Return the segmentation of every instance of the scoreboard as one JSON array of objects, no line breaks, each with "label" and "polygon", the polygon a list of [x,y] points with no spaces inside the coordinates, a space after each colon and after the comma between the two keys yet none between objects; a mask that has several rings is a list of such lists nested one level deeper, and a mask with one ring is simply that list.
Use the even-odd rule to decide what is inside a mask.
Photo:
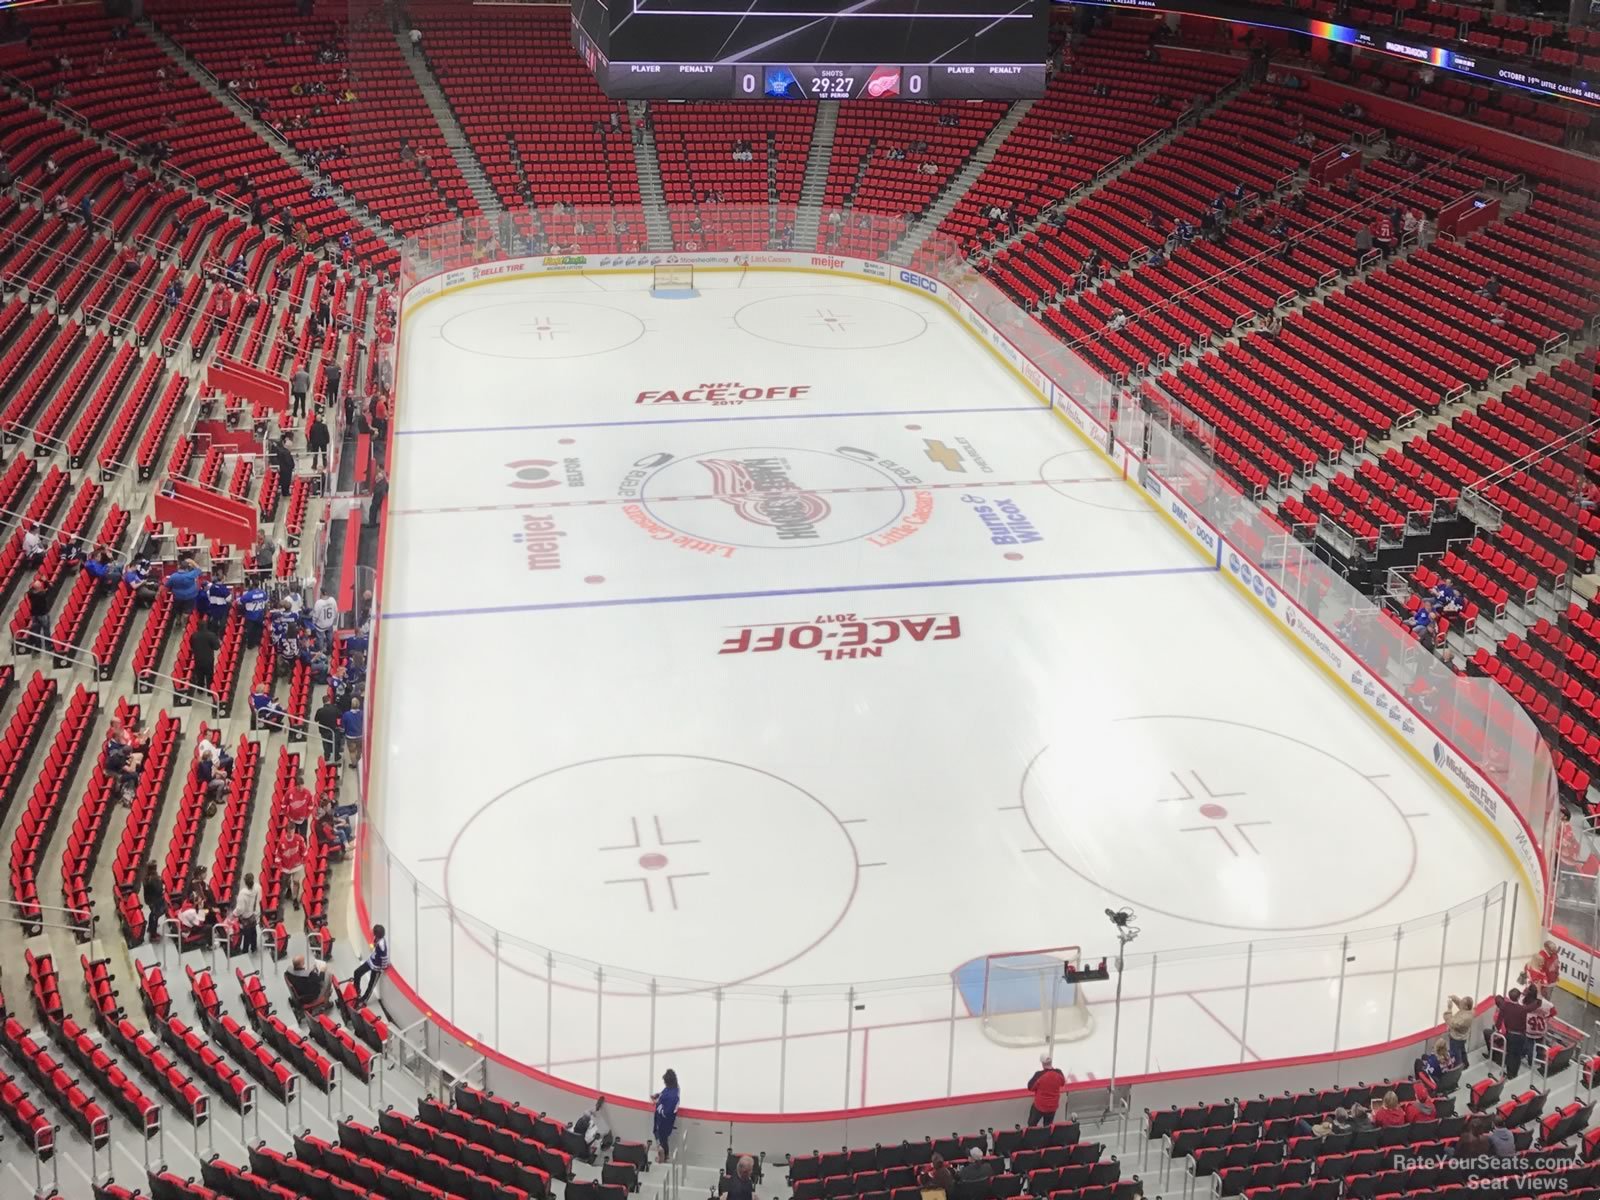
[{"label": "scoreboard", "polygon": [[820,100],[1026,99],[1042,96],[1046,85],[1047,0],[572,0],[573,42],[605,93],[614,98]]}]

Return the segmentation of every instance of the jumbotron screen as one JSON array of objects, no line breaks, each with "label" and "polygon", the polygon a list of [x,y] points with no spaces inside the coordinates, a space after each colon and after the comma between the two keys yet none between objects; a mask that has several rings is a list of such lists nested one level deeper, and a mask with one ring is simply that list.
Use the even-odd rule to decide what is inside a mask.
[{"label": "jumbotron screen", "polygon": [[1047,0],[572,0],[573,41],[606,94],[614,98],[820,100],[877,99],[1024,99],[1042,96],[1046,85]]}]

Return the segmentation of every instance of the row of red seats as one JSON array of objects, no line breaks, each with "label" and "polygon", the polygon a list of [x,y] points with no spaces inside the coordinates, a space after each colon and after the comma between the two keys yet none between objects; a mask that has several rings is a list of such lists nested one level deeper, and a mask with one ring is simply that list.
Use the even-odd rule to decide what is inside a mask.
[{"label": "row of red seats", "polygon": [[143,1075],[186,1121],[198,1128],[208,1120],[210,1101],[205,1091],[162,1050],[156,1038],[135,1026],[118,1003],[106,960],[91,961],[85,956],[80,957],[96,1024],[109,1042]]},{"label": "row of red seats", "polygon": [[276,1014],[258,975],[235,968],[249,1023],[264,1041],[321,1091],[330,1093],[338,1084],[338,1067],[305,1037],[285,1024]]},{"label": "row of red seats", "polygon": [[235,759],[231,785],[225,808],[220,815],[222,824],[219,832],[209,881],[212,896],[220,906],[230,909],[239,884],[240,866],[249,832],[254,807],[261,750],[259,742],[242,739]]},{"label": "row of red seats", "polygon": [[10,856],[10,884],[16,913],[30,937],[43,932],[38,886],[38,868],[43,851],[56,829],[67,792],[71,789],[99,709],[99,695],[78,685],[67,702],[63,716],[27,804],[15,829]]}]

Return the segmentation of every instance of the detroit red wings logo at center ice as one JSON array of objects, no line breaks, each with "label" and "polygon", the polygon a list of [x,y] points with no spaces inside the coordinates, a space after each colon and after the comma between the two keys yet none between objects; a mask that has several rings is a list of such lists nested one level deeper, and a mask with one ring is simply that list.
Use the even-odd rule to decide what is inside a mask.
[{"label": "detroit red wings logo at center ice", "polygon": [[755,458],[743,460],[707,459],[700,463],[711,476],[713,494],[733,508],[740,518],[750,523],[774,528],[780,540],[810,539],[818,536],[816,526],[832,512],[828,502],[816,494],[801,490],[789,479],[789,461],[781,458]]}]

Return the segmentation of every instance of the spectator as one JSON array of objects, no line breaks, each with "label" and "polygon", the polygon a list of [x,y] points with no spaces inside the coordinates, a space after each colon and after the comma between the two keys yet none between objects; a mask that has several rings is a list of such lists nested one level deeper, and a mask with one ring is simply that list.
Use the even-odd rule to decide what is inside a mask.
[{"label": "spectator", "polygon": [[[378,981],[388,968],[390,959],[385,927],[381,924],[373,925],[371,947],[367,956],[355,969],[350,982],[358,991],[358,1005],[367,1005]],[[365,987],[361,986],[365,977]]]},{"label": "spectator", "polygon": [[1492,1119],[1492,1126],[1488,1132],[1487,1139],[1490,1153],[1499,1158],[1512,1158],[1516,1152],[1516,1142],[1514,1132],[1507,1126],[1504,1114],[1496,1111]]},{"label": "spectator", "polygon": [[252,649],[257,648],[260,643],[268,605],[268,596],[265,590],[257,584],[252,584],[239,593],[236,603],[242,613],[244,634],[243,638],[245,647]]},{"label": "spectator", "polygon": [[261,910],[261,891],[253,873],[246,873],[235,897],[232,915],[238,926],[241,950],[248,954],[255,954],[258,943],[258,927]]},{"label": "spectator", "polygon": [[209,621],[219,635],[224,631],[233,603],[233,592],[231,587],[214,571],[205,591],[206,607]]},{"label": "spectator", "polygon": [[286,727],[288,718],[287,709],[267,690],[259,690],[252,693],[248,700],[254,717],[255,727],[281,733]]},{"label": "spectator", "polygon": [[1442,615],[1453,616],[1460,614],[1463,607],[1463,598],[1452,577],[1446,576],[1433,589],[1431,596]]},{"label": "spectator", "polygon": [[1496,276],[1491,275],[1478,290],[1481,295],[1488,299],[1493,300],[1497,298],[1502,286],[1502,281]]},{"label": "spectator", "polygon": [[680,1089],[674,1069],[667,1069],[662,1076],[663,1088],[650,1096],[655,1105],[652,1131],[657,1147],[657,1159],[661,1162],[667,1162],[670,1154],[670,1141],[675,1125],[680,1098]]},{"label": "spectator", "polygon": [[273,461],[278,474],[280,497],[287,497],[292,486],[295,465],[293,455],[289,447],[292,434],[285,430],[273,451]]},{"label": "spectator", "polygon": [[328,404],[336,401],[339,394],[342,378],[342,368],[336,359],[330,359],[323,368],[324,388],[325,399]]},{"label": "spectator", "polygon": [[382,507],[386,498],[388,490],[388,483],[386,474],[382,466],[376,466],[375,471],[375,476],[372,486],[367,508],[367,515],[364,523],[369,527],[377,526]]},{"label": "spectator", "polygon": [[598,1157],[598,1152],[610,1146],[614,1140],[609,1118],[609,1113],[604,1095],[599,1095],[596,1099],[593,1106],[578,1117],[572,1126],[573,1133],[584,1140],[587,1158],[592,1162]]},{"label": "spectator", "polygon": [[1032,1102],[1027,1121],[1028,1126],[1041,1125],[1048,1126],[1054,1122],[1066,1081],[1063,1073],[1053,1066],[1052,1056],[1048,1053],[1040,1055],[1040,1067],[1031,1077],[1027,1085],[1032,1095]]},{"label": "spectator", "polygon": [[42,563],[47,553],[47,546],[39,534],[35,524],[29,524],[24,531],[22,546],[22,555],[24,564],[29,567],[36,567]]},{"label": "spectator", "polygon": [[323,759],[330,764],[338,761],[341,737],[340,722],[340,711],[332,699],[326,699],[314,714],[313,720],[321,737],[322,743]]},{"label": "spectator", "polygon": [[968,1154],[969,1161],[960,1168],[959,1175],[959,1182],[980,1184],[990,1179],[993,1174],[993,1167],[987,1160],[979,1147],[973,1147]]},{"label": "spectator", "polygon": [[1505,1079],[1514,1079],[1520,1072],[1522,1062],[1527,1052],[1527,1039],[1526,1034],[1528,1009],[1518,989],[1513,989],[1505,996],[1494,997],[1500,1030],[1505,1040]]},{"label": "spectator", "polygon": [[42,652],[53,645],[51,635],[50,612],[63,572],[57,572],[56,577],[52,582],[36,577],[26,593],[29,610],[29,632],[34,640],[36,648]]},{"label": "spectator", "polygon": [[311,614],[313,627],[316,632],[319,643],[324,651],[331,651],[334,626],[338,623],[339,613],[338,603],[331,592],[324,592],[313,605]]},{"label": "spectator", "polygon": [[199,590],[200,571],[191,558],[185,557],[178,562],[179,569],[166,577],[164,585],[173,595],[173,611],[177,614],[185,614],[194,607]]},{"label": "spectator", "polygon": [[1355,234],[1354,241],[1355,253],[1359,261],[1363,259],[1373,250],[1374,236],[1372,229],[1367,223],[1363,222],[1358,228]]},{"label": "spectator", "polygon": [[1549,1021],[1553,1013],[1553,1009],[1545,1007],[1541,999],[1538,986],[1530,984],[1523,997],[1527,1013],[1525,1019],[1525,1034],[1530,1065],[1537,1063],[1541,1057],[1540,1052],[1545,1043],[1548,1033]]},{"label": "spectator", "polygon": [[1392,1128],[1407,1124],[1416,1118],[1413,1114],[1414,1105],[1411,1101],[1403,1105],[1393,1090],[1386,1092],[1378,1104],[1372,1111],[1371,1116],[1373,1123],[1382,1128]]},{"label": "spectator", "polygon": [[285,894],[296,909],[301,909],[304,874],[308,847],[306,838],[295,828],[287,827],[280,834],[274,861],[279,870]]},{"label": "spectator", "polygon": [[1482,1114],[1471,1117],[1456,1144],[1454,1158],[1458,1164],[1465,1164],[1469,1161],[1491,1153],[1491,1143],[1488,1134],[1488,1120]]},{"label": "spectator", "polygon": [[1118,307],[1113,310],[1112,315],[1106,326],[1107,332],[1115,333],[1123,329],[1128,324],[1128,314],[1122,308]]},{"label": "spectator", "polygon": [[161,923],[166,915],[168,908],[164,884],[152,861],[147,860],[141,866],[139,874],[139,890],[147,911],[147,935],[149,943],[154,944],[159,940]]},{"label": "spectator", "polygon": [[314,470],[326,472],[328,464],[328,450],[331,443],[330,431],[323,417],[323,409],[319,407],[313,411],[312,421],[307,434],[307,446]]},{"label": "spectator", "polygon": [[303,779],[297,777],[288,790],[285,799],[284,815],[287,824],[304,834],[313,814],[315,799],[311,790],[305,786]]},{"label": "spectator", "polygon": [[922,1191],[924,1200],[928,1200],[929,1191],[942,1192],[946,1200],[953,1200],[955,1185],[954,1177],[940,1154],[934,1153],[928,1163],[917,1172],[917,1182]]},{"label": "spectator", "polygon": [[359,697],[351,697],[350,706],[340,717],[340,729],[348,755],[349,765],[353,768],[358,766],[360,761],[364,728],[364,715]]},{"label": "spectator", "polygon": [[1398,246],[1394,223],[1387,214],[1380,214],[1373,225],[1372,236],[1378,247],[1386,256],[1392,253]]},{"label": "spectator", "polygon": [[190,679],[192,687],[197,690],[210,691],[215,667],[215,654],[221,647],[221,640],[208,622],[199,625],[189,639],[189,648],[191,656],[191,670]]},{"label": "spectator", "polygon": [[316,817],[316,825],[318,844],[332,848],[336,847],[341,856],[347,849],[352,836],[350,822],[340,816],[330,797],[325,797],[318,807]]},{"label": "spectator", "polygon": [[1543,944],[1539,952],[1528,962],[1522,974],[1522,980],[1536,987],[1550,988],[1555,985],[1559,978],[1559,949],[1554,941],[1547,939]]},{"label": "spectator", "polygon": [[313,1011],[327,1005],[331,995],[331,980],[327,973],[316,963],[308,964],[304,955],[296,955],[290,967],[285,973],[285,979],[296,1008],[303,1012]]},{"label": "spectator", "polygon": [[1469,996],[1464,997],[1451,995],[1443,1015],[1450,1057],[1464,1066],[1468,1061],[1468,1043],[1475,1020],[1473,999]]},{"label": "spectator", "polygon": [[753,1181],[754,1160],[751,1156],[746,1155],[740,1157],[736,1165],[735,1173],[722,1179],[718,1194],[725,1200],[754,1200]]}]

